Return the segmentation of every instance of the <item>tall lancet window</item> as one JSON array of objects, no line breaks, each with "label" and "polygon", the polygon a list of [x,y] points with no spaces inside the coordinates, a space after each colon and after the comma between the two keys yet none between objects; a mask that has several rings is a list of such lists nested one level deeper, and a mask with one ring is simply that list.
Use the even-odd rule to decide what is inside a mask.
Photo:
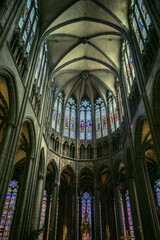
[{"label": "tall lancet window", "polygon": [[8,240],[9,238],[10,231],[12,222],[15,209],[16,201],[17,200],[18,188],[19,188],[18,183],[18,182],[14,180],[10,182],[7,193],[4,206],[2,215],[1,219],[0,228],[0,239],[3,239]]},{"label": "tall lancet window", "polygon": [[135,79],[135,70],[132,56],[131,51],[129,45],[127,41],[124,41],[122,47],[122,52],[123,58],[122,56],[123,65],[123,69],[125,80],[127,91],[127,95],[128,97],[130,93],[132,88],[133,83]]},{"label": "tall lancet window", "polygon": [[38,20],[37,7],[37,1],[35,0],[27,0],[25,4],[24,8],[22,11],[18,24],[18,26],[20,30],[21,35],[24,45],[26,52],[29,54],[33,43],[37,27]]},{"label": "tall lancet window", "polygon": [[[43,199],[41,212],[40,225],[40,229],[43,229],[45,222],[46,212],[47,204],[47,200],[48,196],[46,190],[45,190],[43,194]],[[43,240],[43,233],[41,233],[38,238],[38,240]]]},{"label": "tall lancet window", "polygon": [[43,43],[41,47],[40,53],[39,53],[37,65],[36,69],[35,78],[36,84],[38,88],[40,95],[42,95],[44,87],[45,80],[46,76],[47,64],[47,44],[45,43]]},{"label": "tall lancet window", "polygon": [[118,104],[119,108],[119,114],[121,122],[123,122],[124,112],[122,101],[121,90],[119,85],[118,84],[117,91]]},{"label": "tall lancet window", "polygon": [[155,186],[156,198],[157,198],[156,201],[157,199],[156,203],[157,202],[156,206],[157,204],[160,208],[160,179],[159,179],[155,181],[155,185],[154,188]]},{"label": "tall lancet window", "polygon": [[75,139],[76,122],[76,104],[74,99],[73,98],[69,98],[67,103],[66,106],[65,110],[64,125],[64,136],[69,137]]},{"label": "tall lancet window", "polygon": [[82,224],[83,226],[83,222],[86,220],[88,220],[88,221],[91,227],[92,225],[92,198],[90,194],[88,192],[84,192],[82,195],[81,203],[82,209],[81,208],[82,220]]},{"label": "tall lancet window", "polygon": [[96,100],[95,109],[95,117],[96,133],[96,137],[97,139],[102,137],[107,136],[108,132],[107,131],[107,123],[106,110],[104,102],[102,98],[100,97]]},{"label": "tall lancet window", "polygon": [[125,198],[126,202],[127,212],[128,218],[129,228],[131,239],[135,240],[133,239],[135,239],[134,235],[134,231],[133,224],[132,215],[130,202],[129,193],[127,189],[126,191]]},{"label": "tall lancet window", "polygon": [[80,109],[80,131],[79,129],[80,133],[79,132],[80,136],[79,135],[80,140],[92,140],[92,114],[91,105],[89,101],[88,100],[84,100],[81,102]]},{"label": "tall lancet window", "polygon": [[119,114],[116,101],[115,97],[113,96],[111,92],[109,92],[108,97],[109,112],[110,124],[111,131],[112,133],[117,129],[118,129],[120,125],[119,118]]},{"label": "tall lancet window", "polygon": [[53,112],[52,121],[52,128],[59,133],[60,131],[61,120],[62,112],[63,96],[63,95],[64,94],[60,93],[57,98],[54,104]]},{"label": "tall lancet window", "polygon": [[133,3],[133,7],[132,22],[132,26],[135,33],[136,37],[141,53],[143,52],[144,48],[148,35],[148,34],[150,30],[151,22],[151,18],[147,9],[145,5],[143,0],[134,0]]}]

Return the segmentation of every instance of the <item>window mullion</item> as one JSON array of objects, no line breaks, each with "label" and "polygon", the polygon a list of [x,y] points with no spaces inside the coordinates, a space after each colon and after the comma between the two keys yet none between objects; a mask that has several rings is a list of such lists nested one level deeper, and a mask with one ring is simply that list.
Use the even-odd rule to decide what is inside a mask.
[{"label": "window mullion", "polygon": [[[36,13],[35,13],[31,26],[29,33],[27,37],[26,46],[25,44],[26,48],[25,46],[26,49],[29,41],[29,39],[30,37],[32,32],[33,26],[36,20]],[[32,45],[31,46],[32,48]]]},{"label": "window mullion", "polygon": [[[32,10],[34,3],[33,5],[33,0],[30,7],[30,8],[28,12],[27,17],[25,21],[24,25],[22,29],[21,33],[22,37],[24,32],[25,31],[28,20],[30,16],[30,14]],[[22,13],[24,10],[24,9],[23,7],[23,10],[21,13],[22,16]],[[25,2],[24,6],[25,8],[26,3]]]},{"label": "window mullion", "polygon": [[40,76],[40,72],[42,65],[44,57],[44,45],[43,47],[42,54],[42,58],[41,55],[41,51],[40,54],[41,59],[40,60],[40,66],[38,72],[38,73],[37,76],[38,74],[37,79],[37,86],[39,86],[39,84],[40,78],[39,80]]}]

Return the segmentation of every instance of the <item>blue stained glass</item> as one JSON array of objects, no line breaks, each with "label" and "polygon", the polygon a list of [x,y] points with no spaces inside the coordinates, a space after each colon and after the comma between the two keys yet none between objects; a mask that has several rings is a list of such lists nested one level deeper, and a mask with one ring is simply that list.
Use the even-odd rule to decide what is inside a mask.
[{"label": "blue stained glass", "polygon": [[22,29],[27,18],[27,16],[31,6],[31,0],[28,0],[26,4],[25,5],[24,9],[22,13],[18,24],[20,28],[21,32],[22,30]]},{"label": "blue stained glass", "polygon": [[32,46],[32,44],[34,39],[37,26],[37,20],[35,20],[33,25],[31,33],[29,37],[29,41]]},{"label": "blue stained glass", "polygon": [[137,23],[135,17],[133,17],[132,21],[132,25],[136,36],[137,40],[141,53],[143,52],[144,46],[144,45],[139,33]]},{"label": "blue stained glass", "polygon": [[[42,229],[44,225],[45,221],[46,212],[47,200],[48,196],[46,190],[45,190],[43,194],[43,198],[42,207],[41,214],[40,225],[40,229]],[[41,233],[38,238],[38,240],[43,240],[43,233]]]},{"label": "blue stained glass", "polygon": [[160,179],[159,179],[155,181],[155,190],[157,198],[157,203],[160,208]]},{"label": "blue stained glass", "polygon": [[82,196],[81,203],[82,201],[82,223],[83,225],[83,220],[86,213],[87,213],[88,217],[88,220],[90,224],[91,227],[92,225],[92,210],[91,212],[92,206],[92,200],[90,194],[88,192],[84,192]]},{"label": "blue stained glass", "polygon": [[126,236],[126,229],[125,216],[123,203],[122,196],[120,193],[120,198],[121,208],[121,212],[122,216],[123,226],[124,236]]},{"label": "blue stained glass", "polygon": [[130,233],[131,239],[135,240],[133,239],[135,239],[134,234],[134,230],[133,226],[132,215],[130,203],[129,194],[128,190],[126,190],[125,199],[126,197],[126,202],[127,210],[128,220]]},{"label": "blue stained glass", "polygon": [[84,140],[85,138],[85,110],[83,107],[80,111],[80,140]]},{"label": "blue stained glass", "polygon": [[8,190],[6,197],[6,198],[2,215],[1,219],[0,228],[0,239],[5,239],[7,240],[9,237],[10,230],[12,222],[15,209],[16,202],[18,190],[19,186],[17,181],[13,180],[14,181],[11,181],[9,185]]},{"label": "blue stained glass", "polygon": [[141,10],[144,20],[146,24],[147,29],[149,30],[149,28],[151,24],[151,19],[149,14],[143,2],[143,0],[139,0],[138,3],[139,7]]},{"label": "blue stained glass", "polygon": [[92,138],[92,120],[91,109],[89,108],[86,112],[86,138],[87,140],[91,140]]}]

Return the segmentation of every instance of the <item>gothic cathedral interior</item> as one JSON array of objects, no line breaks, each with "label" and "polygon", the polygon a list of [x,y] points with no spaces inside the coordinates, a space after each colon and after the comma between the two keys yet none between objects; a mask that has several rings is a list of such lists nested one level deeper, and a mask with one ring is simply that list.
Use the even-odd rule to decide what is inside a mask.
[{"label": "gothic cathedral interior", "polygon": [[17,0],[0,0],[0,240],[127,240],[160,240],[160,0]]}]

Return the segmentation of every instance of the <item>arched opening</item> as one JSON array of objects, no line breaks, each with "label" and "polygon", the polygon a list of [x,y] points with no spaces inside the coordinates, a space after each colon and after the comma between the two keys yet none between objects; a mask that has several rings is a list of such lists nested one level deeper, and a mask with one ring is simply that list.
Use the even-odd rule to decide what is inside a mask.
[{"label": "arched opening", "polygon": [[68,165],[62,172],[60,178],[59,200],[58,203],[58,212],[57,231],[57,239],[73,239],[73,226],[74,224],[73,217],[75,209],[73,207],[73,197],[74,191],[73,187],[75,179],[74,178],[74,174],[72,170]]},{"label": "arched opening", "polygon": [[115,220],[116,222],[115,216],[114,193],[112,185],[112,177],[110,171],[107,166],[104,166],[99,170],[98,179],[100,183],[100,197],[99,201],[100,221],[100,232],[101,240],[106,239],[116,239],[116,225]]},{"label": "arched opening", "polygon": [[86,159],[86,152],[85,145],[83,144],[81,144],[80,149],[80,159]]},{"label": "arched opening", "polygon": [[[39,234],[38,240],[44,239],[48,240],[49,239],[50,227],[51,222],[52,208],[53,202],[55,197],[53,193],[54,193],[54,184],[56,175],[56,171],[55,167],[52,162],[50,162],[47,167],[46,174],[45,185],[44,189],[41,203],[40,220],[39,225],[39,229],[43,232]],[[41,194],[42,196],[42,191]]]},{"label": "arched opening", "polygon": [[69,156],[69,145],[67,141],[65,143],[64,141],[63,148],[63,155],[65,156]]},{"label": "arched opening", "polygon": [[[137,188],[141,197],[138,194],[139,200],[140,210],[143,210],[141,213],[142,224],[144,231],[144,237],[150,236],[154,236],[156,232],[153,232],[153,229],[155,226],[158,232],[160,216],[159,211],[160,204],[159,206],[160,184],[160,175],[159,166],[155,150],[149,125],[147,119],[140,119],[137,125],[135,137],[136,161],[136,170],[138,178],[138,182],[142,184],[137,184]],[[149,223],[154,227],[150,227]],[[148,221],[145,219],[148,218]]]},{"label": "arched opening", "polygon": [[92,159],[93,157],[93,149],[91,144],[88,144],[87,149],[87,159]]},{"label": "arched opening", "polygon": [[97,158],[103,157],[102,156],[102,145],[103,144],[99,143],[97,145]]},{"label": "arched opening", "polygon": [[[128,237],[129,236],[134,240],[135,238],[133,222],[132,215],[131,205],[130,200],[130,196],[127,183],[126,174],[125,164],[122,162],[120,162],[118,170],[118,176],[119,192],[121,209],[122,223],[124,237]],[[133,213],[134,215],[134,212]]]},{"label": "arched opening", "polygon": [[79,200],[78,204],[79,214],[79,236],[81,240],[88,239],[93,239],[95,238],[94,233],[95,232],[94,225],[94,216],[95,218],[94,211],[95,204],[94,199],[94,182],[93,173],[87,168],[81,170],[79,177]]},{"label": "arched opening", "polygon": [[70,156],[71,158],[75,158],[75,145],[72,143],[70,146]]},{"label": "arched opening", "polygon": [[22,231],[21,225],[25,221],[27,217],[25,213],[29,210],[30,205],[28,204],[26,205],[27,201],[29,202],[29,198],[30,194],[28,194],[31,190],[30,186],[33,166],[33,159],[34,151],[33,153],[34,145],[34,140],[35,138],[34,133],[34,129],[32,124],[29,120],[24,122],[22,128],[17,151],[14,162],[14,170],[11,181],[10,181],[6,197],[2,215],[1,220],[1,234],[2,238],[8,239],[13,237],[13,236],[17,237],[17,233],[16,228],[19,227]]}]

